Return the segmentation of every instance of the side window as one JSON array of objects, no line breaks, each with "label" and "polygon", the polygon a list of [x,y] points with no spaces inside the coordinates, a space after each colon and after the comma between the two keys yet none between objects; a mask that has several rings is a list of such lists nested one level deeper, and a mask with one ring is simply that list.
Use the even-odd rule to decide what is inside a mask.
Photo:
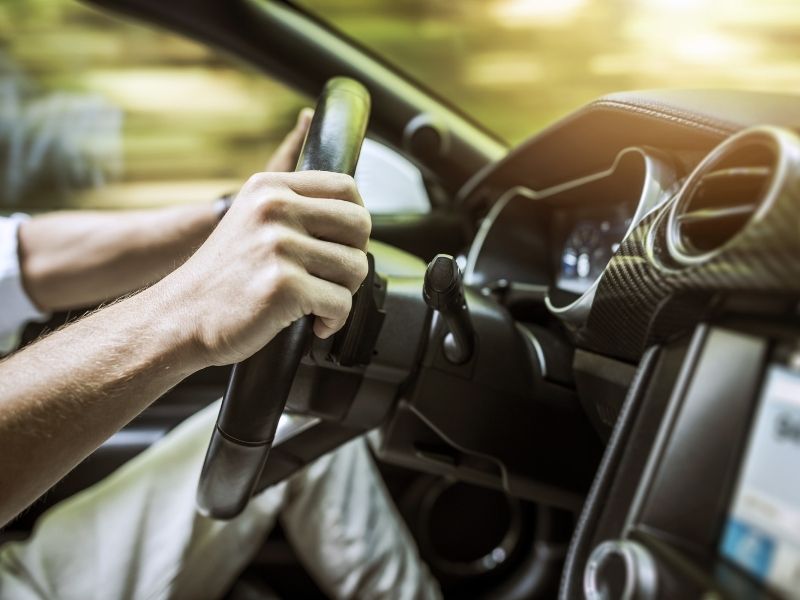
[{"label": "side window", "polygon": [[262,169],[272,151],[293,124],[298,110],[309,102],[278,83],[229,62],[210,49],[170,33],[127,22],[69,0],[46,2],[6,0],[0,5],[0,212],[35,211],[68,208],[116,208],[204,201],[237,188],[248,175]]},{"label": "side window", "polygon": [[[203,201],[237,189],[250,174],[263,169],[270,154],[292,126],[299,109],[310,102],[284,86],[222,58],[212,50],[173,34],[122,20],[70,0],[47,2],[5,0],[0,6],[0,213],[87,208],[128,208]],[[428,212],[430,204],[421,173],[413,164],[386,146],[370,140],[365,143],[357,177],[366,204],[374,214],[416,214]]]},{"label": "side window", "polygon": [[418,167],[394,150],[372,139],[365,139],[355,176],[357,183],[365,204],[373,215],[410,214],[423,214],[430,211],[430,201],[423,177]]}]

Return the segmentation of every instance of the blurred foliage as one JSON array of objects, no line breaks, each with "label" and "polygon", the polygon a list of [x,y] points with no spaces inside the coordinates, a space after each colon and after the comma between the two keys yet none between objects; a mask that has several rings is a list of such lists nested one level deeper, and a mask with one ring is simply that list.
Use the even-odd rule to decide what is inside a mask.
[{"label": "blurred foliage", "polygon": [[269,155],[293,124],[297,111],[308,102],[290,90],[205,47],[165,31],[161,31],[105,14],[71,0],[3,0],[0,4],[0,52],[20,70],[29,96],[41,98],[66,93],[103,97],[123,112],[122,179],[109,187],[66,197],[45,193],[25,198],[22,207],[27,210],[76,206],[136,206],[205,200],[230,190],[250,174],[262,169]]},{"label": "blurred foliage", "polygon": [[517,142],[568,112],[604,94],[621,90],[656,88],[728,88],[781,91],[800,94],[800,1],[792,0],[309,0],[298,2],[378,52],[511,142]]},{"label": "blurred foliage", "polygon": [[[800,1],[791,0],[295,0],[375,51],[512,143],[517,142],[566,113],[603,94],[626,89],[668,87],[770,89],[800,94]],[[296,94],[188,40],[95,11],[72,0],[4,0],[0,5],[0,48],[19,65],[41,95],[61,91],[100,95],[124,111],[123,181],[108,191],[70,200],[72,204],[111,205],[188,201],[223,190],[260,168],[304,101]],[[53,198],[28,199],[28,205],[43,207],[58,204]]]}]

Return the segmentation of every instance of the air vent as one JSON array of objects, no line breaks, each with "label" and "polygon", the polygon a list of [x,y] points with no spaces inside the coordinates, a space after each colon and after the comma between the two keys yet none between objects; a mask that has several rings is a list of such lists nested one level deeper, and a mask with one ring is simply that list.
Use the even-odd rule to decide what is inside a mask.
[{"label": "air vent", "polygon": [[672,209],[668,225],[667,238],[670,254],[680,264],[694,264],[707,260],[735,237],[766,204],[772,194],[780,159],[781,146],[780,131],[770,128],[757,128],[738,134],[717,147],[691,174]]}]

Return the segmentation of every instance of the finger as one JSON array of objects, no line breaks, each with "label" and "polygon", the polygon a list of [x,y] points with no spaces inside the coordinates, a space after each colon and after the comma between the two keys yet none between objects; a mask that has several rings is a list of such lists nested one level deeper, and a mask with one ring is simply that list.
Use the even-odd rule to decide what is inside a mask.
[{"label": "finger", "polygon": [[302,171],[283,176],[284,181],[292,190],[301,195],[314,198],[332,198],[352,202],[364,207],[363,200],[356,186],[354,178],[349,175],[324,171]]},{"label": "finger", "polygon": [[351,202],[363,207],[363,201],[356,187],[354,179],[347,175],[323,171],[304,171],[289,173],[257,173],[251,176],[244,185],[242,190],[257,195],[267,190],[273,195],[280,195],[285,193],[285,187],[301,196],[313,198],[331,198]]},{"label": "finger", "polygon": [[311,312],[315,317],[313,328],[316,335],[325,340],[342,328],[346,321],[352,305],[352,295],[348,289],[337,284],[306,274],[302,282]]},{"label": "finger", "polygon": [[364,208],[352,203],[331,199],[315,199],[296,196],[291,200],[294,223],[306,233],[316,238],[348,246],[366,251],[371,231],[371,219],[368,211]]},{"label": "finger", "polygon": [[303,266],[309,274],[344,287],[354,294],[367,276],[368,264],[366,253],[361,250],[326,241],[315,239],[305,236],[299,236],[294,247],[296,253],[295,257]]},{"label": "finger", "polygon": [[[333,199],[321,199],[304,197],[284,188],[277,190],[273,187],[262,190],[254,189],[255,184],[248,182],[246,192],[239,197],[248,197],[258,216],[264,223],[287,227],[297,232],[359,249],[366,250],[371,230],[371,219],[368,211],[364,208],[349,202]],[[233,212],[246,211],[249,203],[240,200],[231,207]]]}]

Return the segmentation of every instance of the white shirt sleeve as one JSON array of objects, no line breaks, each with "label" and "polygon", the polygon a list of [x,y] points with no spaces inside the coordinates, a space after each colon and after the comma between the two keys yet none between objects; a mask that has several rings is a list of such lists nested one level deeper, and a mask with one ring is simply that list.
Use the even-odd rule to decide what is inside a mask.
[{"label": "white shirt sleeve", "polygon": [[23,214],[15,214],[10,217],[0,217],[0,354],[4,354],[16,347],[21,329],[29,321],[43,321],[47,319],[48,315],[40,311],[29,298],[23,286],[18,251],[18,232],[20,224],[30,217]]}]

